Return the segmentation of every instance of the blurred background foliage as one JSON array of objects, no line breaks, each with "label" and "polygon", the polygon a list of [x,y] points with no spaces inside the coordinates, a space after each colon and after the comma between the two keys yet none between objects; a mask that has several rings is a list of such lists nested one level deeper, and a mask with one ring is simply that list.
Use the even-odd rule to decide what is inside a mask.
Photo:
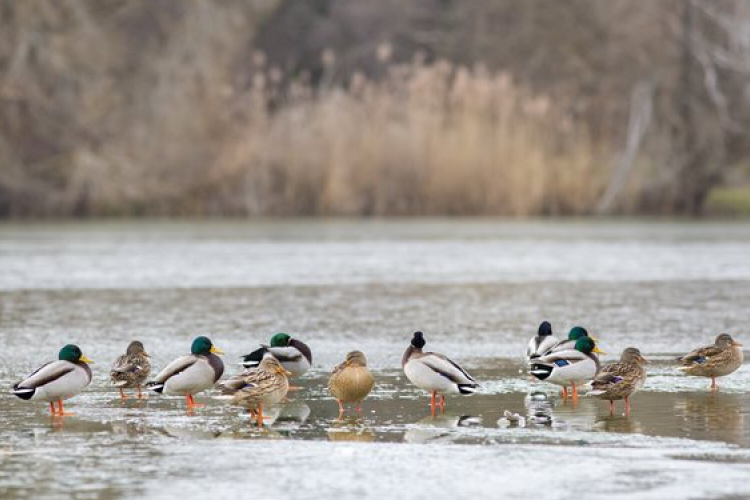
[{"label": "blurred background foliage", "polygon": [[742,0],[525,0],[248,0],[0,0],[0,217],[55,216],[312,215],[545,215],[750,213],[750,3]]}]

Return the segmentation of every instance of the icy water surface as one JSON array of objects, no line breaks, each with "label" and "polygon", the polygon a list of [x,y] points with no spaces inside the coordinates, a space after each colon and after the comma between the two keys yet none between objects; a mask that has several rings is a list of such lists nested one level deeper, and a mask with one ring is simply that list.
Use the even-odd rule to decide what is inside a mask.
[{"label": "icy water surface", "polygon": [[[711,394],[706,380],[678,376],[671,358],[727,331],[750,346],[750,225],[741,223],[531,222],[407,220],[392,222],[321,221],[42,224],[0,225],[0,346],[0,490],[0,498],[237,498],[462,498],[470,496],[516,498],[750,498],[750,365],[721,381],[721,391]],[[312,346],[315,365],[286,404],[269,410],[270,426],[255,431],[241,412],[203,394],[197,398],[208,405],[187,416],[181,399],[154,396],[122,403],[107,386],[108,366],[133,337],[144,341],[157,369],[187,351],[194,335],[207,332],[226,353],[229,374],[238,369],[237,359],[275,331],[290,331]],[[549,386],[533,383],[523,374],[521,358],[526,342],[543,318],[561,333],[579,322],[599,337],[612,358],[629,344],[639,347],[652,361],[645,389],[634,398],[632,414],[610,416],[605,403],[583,398],[576,404],[560,400]],[[51,420],[43,403],[21,401],[9,394],[10,385],[50,358],[67,342],[77,342],[95,362],[93,384],[68,404],[74,416]],[[481,380],[481,393],[470,397],[449,397],[446,415],[430,418],[427,397],[407,383],[400,371],[400,357],[415,329],[424,330],[429,348],[447,353]],[[356,347],[367,354],[378,383],[362,414],[337,421],[337,406],[324,387],[330,368]],[[497,421],[505,409],[526,417],[525,428]]]}]

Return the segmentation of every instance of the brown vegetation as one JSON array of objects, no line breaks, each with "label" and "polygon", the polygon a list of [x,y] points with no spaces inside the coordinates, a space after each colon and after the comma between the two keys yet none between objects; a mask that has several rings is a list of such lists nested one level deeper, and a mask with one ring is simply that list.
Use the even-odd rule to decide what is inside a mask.
[{"label": "brown vegetation", "polygon": [[750,11],[741,0],[706,2],[700,0],[527,2],[477,0],[469,4],[430,0],[370,2],[366,0],[230,0],[218,2],[87,0],[0,0],[0,216],[97,215],[294,215],[489,214],[698,213],[712,187],[723,183],[732,167],[749,162],[750,101],[745,88],[750,71],[750,43],[745,39]]}]

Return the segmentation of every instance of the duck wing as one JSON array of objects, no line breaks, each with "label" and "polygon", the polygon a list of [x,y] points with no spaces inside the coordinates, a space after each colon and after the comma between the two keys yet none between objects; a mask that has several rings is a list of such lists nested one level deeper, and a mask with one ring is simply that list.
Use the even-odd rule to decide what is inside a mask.
[{"label": "duck wing", "polygon": [[443,354],[429,352],[418,358],[418,360],[436,372],[457,384],[462,385],[478,385],[472,376],[456,363]]},{"label": "duck wing", "polygon": [[58,379],[71,372],[75,369],[75,365],[67,361],[61,360],[46,363],[36,370],[30,376],[14,385],[14,390],[23,389],[34,389],[45,385]]},{"label": "duck wing", "polygon": [[159,383],[165,383],[170,378],[182,372],[192,366],[198,361],[198,357],[192,354],[190,355],[182,356],[174,360],[168,365],[154,378],[152,382]]},{"label": "duck wing", "polygon": [[149,364],[144,357],[137,355],[130,355],[124,354],[117,358],[111,369],[112,374],[119,373],[131,373],[144,370]]},{"label": "duck wing", "polygon": [[546,355],[539,358],[534,361],[537,364],[541,364],[563,366],[560,363],[570,364],[586,360],[591,358],[586,354],[574,349],[565,349],[567,350],[556,351],[556,350]]},{"label": "duck wing", "polygon": [[219,383],[218,385],[221,389],[223,394],[228,395],[233,394],[245,386],[247,377],[252,377],[252,373],[261,371],[257,367],[249,369],[237,374],[230,378]]},{"label": "duck wing", "polygon": [[688,366],[697,363],[702,364],[709,358],[720,355],[725,350],[715,345],[710,345],[694,350],[683,356],[676,359],[686,366]]}]

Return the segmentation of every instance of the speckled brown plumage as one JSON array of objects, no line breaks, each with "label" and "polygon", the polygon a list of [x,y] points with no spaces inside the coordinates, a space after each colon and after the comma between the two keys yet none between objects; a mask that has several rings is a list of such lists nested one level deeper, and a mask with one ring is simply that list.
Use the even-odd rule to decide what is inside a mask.
[{"label": "speckled brown plumage", "polygon": [[335,368],[328,382],[328,386],[331,393],[336,399],[342,403],[359,403],[368,396],[374,385],[374,379],[367,366],[366,356],[361,351],[353,351],[347,354],[346,360]]},{"label": "speckled brown plumage", "polygon": [[626,399],[626,410],[629,409],[629,397],[641,388],[646,378],[646,372],[642,364],[647,362],[638,349],[631,347],[624,350],[619,361],[605,365],[601,368],[592,382],[592,389],[589,394],[600,399],[612,401]]},{"label": "speckled brown plumage", "polygon": [[146,352],[142,343],[138,341],[133,341],[129,345],[125,354],[118,357],[111,368],[110,377],[112,385],[120,389],[129,388],[140,388],[149,376],[151,369],[151,365],[148,353]]},{"label": "speckled brown plumage", "polygon": [[[716,339],[714,345],[706,346],[695,350],[677,359],[683,366],[679,368],[688,375],[710,377],[713,379],[730,374],[735,371],[742,365],[744,357],[743,358],[742,344],[733,340],[729,334],[721,334]],[[715,389],[715,379],[711,385]]]},{"label": "speckled brown plumage", "polygon": [[263,359],[258,367],[249,369],[220,384],[223,396],[231,396],[232,403],[253,410],[259,409],[263,405],[280,403],[286,395],[289,389],[289,385],[286,373],[280,362],[268,353]]}]

